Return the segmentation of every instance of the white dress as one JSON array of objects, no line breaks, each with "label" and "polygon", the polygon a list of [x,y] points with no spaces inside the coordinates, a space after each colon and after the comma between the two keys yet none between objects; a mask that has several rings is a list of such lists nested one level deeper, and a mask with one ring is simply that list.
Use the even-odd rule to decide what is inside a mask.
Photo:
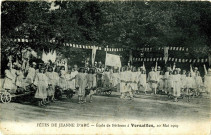
[{"label": "white dress", "polygon": [[35,98],[43,99],[47,98],[47,90],[46,90],[48,86],[48,81],[49,83],[48,78],[45,74],[41,73],[37,73],[35,79],[34,83],[37,87],[37,90],[35,94]]},{"label": "white dress", "polygon": [[123,93],[127,91],[126,87],[126,83],[125,83],[127,80],[126,76],[126,72],[121,72],[120,75],[120,92]]},{"label": "white dress", "polygon": [[147,86],[147,83],[146,78],[147,80],[146,74],[140,74],[138,78],[138,82],[139,90],[144,91],[145,91]]},{"label": "white dress", "polygon": [[61,70],[61,73],[58,86],[62,88],[64,90],[68,89],[67,88],[67,85],[66,72],[65,70]]},{"label": "white dress", "polygon": [[28,83],[28,85],[29,85],[34,82],[35,74],[36,74],[36,70],[34,68],[31,67],[28,69],[28,73],[26,77],[26,83]]},{"label": "white dress", "polygon": [[48,80],[48,84],[51,84],[52,86],[53,87],[49,87],[47,91],[48,95],[49,96],[50,96],[54,95],[55,91],[55,87],[57,83],[58,79],[58,74],[55,72],[46,72],[45,75],[47,76]]},{"label": "white dress", "polygon": [[209,91],[211,94],[211,74],[208,74],[204,76],[204,85],[208,93]]},{"label": "white dress", "polygon": [[15,73],[10,70],[5,70],[5,79],[3,84],[3,88],[6,89],[12,90],[16,90],[17,88],[15,84],[16,76],[16,74],[13,74]]},{"label": "white dress", "polygon": [[176,74],[178,75],[172,75],[173,87],[173,96],[178,97],[181,95],[181,79],[180,74]]},{"label": "white dress", "polygon": [[24,75],[22,71],[20,70],[18,70],[17,73],[16,84],[18,87],[25,88],[27,85],[25,81],[27,80],[24,79]]},{"label": "white dress", "polygon": [[87,76],[86,75],[88,74],[82,73],[78,73],[76,76],[76,87],[79,87],[78,91],[78,95],[80,96],[84,96],[85,94],[85,89],[87,86]]},{"label": "white dress", "polygon": [[71,89],[75,89],[75,78],[78,73],[78,71],[75,71],[71,72],[71,81],[69,82],[71,87]]},{"label": "white dress", "polygon": [[153,89],[157,88],[157,84],[158,78],[157,77],[157,73],[153,71],[151,71],[150,73],[149,71],[148,78],[150,88],[154,88]]}]

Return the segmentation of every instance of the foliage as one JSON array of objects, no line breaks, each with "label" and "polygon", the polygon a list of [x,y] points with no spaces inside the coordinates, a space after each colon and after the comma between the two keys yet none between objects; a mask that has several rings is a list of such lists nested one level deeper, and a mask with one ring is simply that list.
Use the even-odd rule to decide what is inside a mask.
[{"label": "foliage", "polygon": [[[51,49],[60,48],[63,54],[71,59],[78,57],[80,58],[89,56],[90,50],[70,49],[64,48],[61,43],[68,42],[86,45],[91,45],[115,47],[121,47],[129,49],[146,46],[158,47],[163,46],[179,46],[192,47],[203,46],[208,48],[207,51],[201,51],[197,49],[192,49],[194,57],[198,57],[197,51],[201,53],[202,56],[207,54],[211,44],[210,23],[211,25],[211,13],[210,2],[151,2],[126,1],[110,2],[100,2],[94,1],[90,2],[72,1],[56,1],[56,5],[60,5],[60,9],[49,11],[51,3],[38,1],[36,2],[21,2],[3,1],[2,6],[2,53],[6,53],[6,49],[8,45],[16,47],[16,51],[27,46],[30,46],[38,51]],[[36,38],[39,42],[31,44],[15,44],[5,39],[17,37]],[[45,39],[51,39],[53,38],[59,40],[59,43],[53,44],[46,42]],[[124,59],[128,58],[128,52],[120,54]],[[103,58],[106,55],[102,55]]]}]

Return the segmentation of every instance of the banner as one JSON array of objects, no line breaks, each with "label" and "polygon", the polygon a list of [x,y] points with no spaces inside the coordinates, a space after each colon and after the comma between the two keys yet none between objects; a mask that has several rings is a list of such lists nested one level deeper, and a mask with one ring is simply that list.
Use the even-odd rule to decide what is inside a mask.
[{"label": "banner", "polygon": [[108,66],[121,67],[121,62],[120,57],[121,56],[117,55],[106,53],[106,56],[105,65]]},{"label": "banner", "polygon": [[94,46],[92,50],[92,66],[94,66],[94,64],[96,53],[97,48]]},{"label": "banner", "polygon": [[168,53],[169,47],[164,47],[164,57],[165,65],[168,59]]}]

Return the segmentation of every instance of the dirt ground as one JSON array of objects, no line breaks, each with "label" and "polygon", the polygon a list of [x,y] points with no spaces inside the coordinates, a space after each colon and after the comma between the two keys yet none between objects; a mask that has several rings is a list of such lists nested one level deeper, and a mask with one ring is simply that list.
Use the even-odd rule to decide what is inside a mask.
[{"label": "dirt ground", "polygon": [[120,120],[124,119],[147,120],[170,120],[174,119],[178,120],[197,121],[205,121],[209,120],[210,116],[210,99],[208,96],[196,98],[192,98],[189,103],[184,99],[180,99],[179,102],[174,102],[165,95],[147,95],[141,94],[136,96],[135,100],[123,99],[119,99],[120,95],[117,93],[113,93],[109,96],[94,96],[94,99],[92,103],[78,104],[77,101],[77,96],[75,96],[71,99],[64,98],[48,105],[44,107],[40,107],[28,101],[33,99],[30,97],[24,97],[24,99],[18,99],[15,101],[6,104],[0,103],[0,121],[17,121],[32,122],[36,120],[51,120],[55,121],[70,120],[99,120],[97,121],[113,119]]}]

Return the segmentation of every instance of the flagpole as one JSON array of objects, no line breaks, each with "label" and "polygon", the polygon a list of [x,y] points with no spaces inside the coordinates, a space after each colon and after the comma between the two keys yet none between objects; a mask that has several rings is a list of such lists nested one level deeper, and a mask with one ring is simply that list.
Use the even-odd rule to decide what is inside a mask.
[{"label": "flagpole", "polygon": [[[108,44],[106,47],[106,56],[107,58],[107,56]],[[105,59],[105,70],[106,68],[106,58]]]}]

